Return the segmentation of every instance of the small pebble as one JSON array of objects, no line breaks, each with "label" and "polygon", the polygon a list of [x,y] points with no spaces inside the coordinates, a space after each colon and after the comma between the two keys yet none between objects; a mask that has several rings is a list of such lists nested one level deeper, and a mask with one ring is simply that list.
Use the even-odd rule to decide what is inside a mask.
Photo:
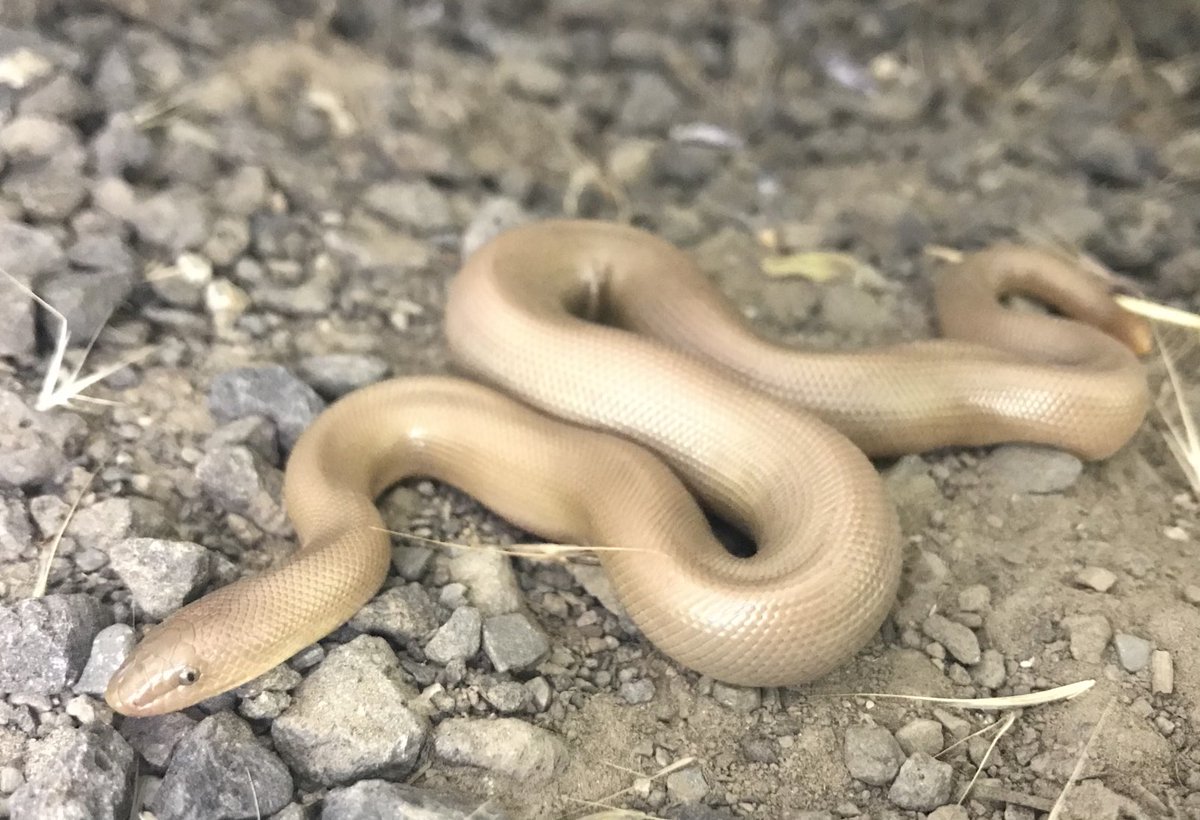
[{"label": "small pebble", "polygon": [[927,812],[946,804],[950,799],[953,782],[953,770],[950,765],[921,752],[916,752],[904,761],[888,793],[889,800],[897,806],[904,809]]},{"label": "small pebble", "polygon": [[736,686],[714,681],[711,694],[714,700],[726,707],[736,712],[747,713],[757,709],[761,704],[761,690],[757,688]]},{"label": "small pebble", "polygon": [[1080,661],[1099,663],[1112,636],[1112,628],[1106,617],[1098,615],[1075,615],[1064,618],[1062,623],[1069,635],[1070,651],[1073,658]]},{"label": "small pebble", "polygon": [[961,590],[958,597],[958,608],[964,612],[982,612],[990,609],[991,599],[991,594],[988,586],[977,584]]},{"label": "small pebble", "polygon": [[1087,566],[1076,573],[1074,581],[1077,585],[1095,590],[1102,593],[1107,592],[1115,583],[1117,579],[1116,575],[1108,569],[1094,566]]},{"label": "small pebble", "polygon": [[905,759],[903,750],[895,737],[885,728],[877,726],[857,726],[847,728],[844,747],[844,759],[851,776],[870,785],[881,786],[891,783]]},{"label": "small pebble", "polygon": [[672,800],[685,804],[692,804],[701,802],[709,793],[709,786],[702,772],[698,766],[693,765],[673,772],[667,776],[667,792]]},{"label": "small pebble", "polygon": [[1113,638],[1113,643],[1117,653],[1118,659],[1124,669],[1129,672],[1137,672],[1149,665],[1152,647],[1149,641],[1139,637],[1125,633],[1116,633]]},{"label": "small pebble", "polygon": [[517,612],[488,618],[484,621],[482,642],[484,650],[498,672],[526,669],[534,665],[549,651],[549,642],[545,634],[523,613]]},{"label": "small pebble", "polygon": [[979,663],[981,659],[981,651],[977,637],[971,629],[935,613],[927,617],[922,625],[924,633],[942,645],[957,660],[964,664],[971,665]]},{"label": "small pebble", "polygon": [[931,756],[940,753],[944,747],[943,727],[935,720],[918,718],[910,721],[898,730],[894,735],[904,753],[908,755],[918,751],[923,752]]},{"label": "small pebble", "polygon": [[638,704],[650,702],[654,698],[655,690],[653,682],[647,679],[639,679],[639,680],[622,683],[618,691],[621,697],[629,704]]},{"label": "small pebble", "polygon": [[1170,653],[1164,650],[1155,650],[1151,656],[1151,691],[1156,694],[1172,694],[1174,690],[1174,678],[1173,663]]}]

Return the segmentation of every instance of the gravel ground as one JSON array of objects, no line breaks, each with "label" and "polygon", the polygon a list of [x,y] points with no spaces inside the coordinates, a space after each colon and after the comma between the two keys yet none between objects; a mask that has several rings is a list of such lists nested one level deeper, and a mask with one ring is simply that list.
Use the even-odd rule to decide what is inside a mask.
[{"label": "gravel ground", "polygon": [[[158,818],[579,817],[603,803],[672,818],[1027,820],[1045,817],[1095,734],[1061,819],[1200,817],[1200,589],[1198,505],[1153,424],[1104,464],[1021,446],[933,453],[881,464],[907,534],[905,582],[892,618],[852,665],[808,688],[760,691],[723,686],[672,665],[642,641],[593,570],[398,543],[387,588],[344,628],[253,683],[180,715],[120,720],[102,702],[103,685],[143,627],[208,589],[281,561],[294,545],[279,499],[282,460],[297,435],[328,400],[385,376],[446,370],[440,320],[446,284],[463,253],[501,226],[560,213],[635,221],[690,249],[766,335],[806,347],[849,347],[931,335],[928,245],[975,248],[997,239],[1051,240],[1086,250],[1159,300],[1200,309],[1198,17],[1181,2],[746,2],[522,2],[7,0],[0,2],[0,266],[63,311],[74,337],[73,362],[97,332],[91,367],[150,352],[88,392],[109,402],[41,412],[34,407],[57,325],[7,280],[0,285],[0,818],[128,818],[134,801]],[[382,502],[392,525],[429,538],[508,545],[523,536],[464,496],[425,480],[402,485]],[[909,701],[821,693],[878,692],[964,697],[1018,694],[1090,678],[1096,687],[1069,702],[1024,711],[992,749],[989,713]],[[813,249],[852,254],[859,271],[826,284],[762,274],[768,254]],[[78,499],[41,598],[31,598],[40,555]]]}]

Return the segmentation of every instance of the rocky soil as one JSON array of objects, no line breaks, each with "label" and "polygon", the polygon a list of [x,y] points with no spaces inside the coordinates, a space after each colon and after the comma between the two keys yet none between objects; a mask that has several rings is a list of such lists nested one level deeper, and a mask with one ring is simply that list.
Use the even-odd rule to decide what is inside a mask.
[{"label": "rocky soil", "polygon": [[[563,214],[634,221],[688,248],[765,334],[799,347],[846,348],[931,335],[929,247],[969,249],[1007,238],[1083,249],[1159,301],[1200,309],[1200,80],[1198,15],[1189,3],[807,2],[492,0],[485,2],[8,0],[0,4],[0,268],[0,460],[0,818],[155,818],[580,817],[608,806],[672,818],[1027,820],[1047,817],[1069,777],[1075,783],[1057,818],[1200,817],[1200,587],[1198,506],[1152,418],[1131,445],[1101,464],[1024,446],[938,452],[880,464],[906,531],[906,579],[892,618],[852,665],[807,688],[751,691],[715,683],[664,660],[620,612],[596,569],[398,540],[387,587],[345,627],[255,682],[185,713],[136,720],[112,715],[100,693],[142,628],[208,589],[280,562],[295,545],[279,497],[282,463],[297,435],[330,399],[385,376],[447,370],[440,320],[447,283],[463,253],[506,224]],[[505,546],[525,537],[463,495],[423,480],[402,485],[382,502],[392,526],[427,539]],[[13,279],[64,313],[72,335],[71,368],[98,335],[83,373],[140,355],[68,408],[35,409],[59,325]],[[1015,695],[1092,678],[1096,686],[1071,701],[1004,714],[850,692],[972,697]],[[763,260],[810,249],[848,254],[858,270],[828,283],[763,274]],[[66,520],[43,597],[32,596],[43,555]],[[1016,719],[995,745],[986,727],[1010,713]]]}]

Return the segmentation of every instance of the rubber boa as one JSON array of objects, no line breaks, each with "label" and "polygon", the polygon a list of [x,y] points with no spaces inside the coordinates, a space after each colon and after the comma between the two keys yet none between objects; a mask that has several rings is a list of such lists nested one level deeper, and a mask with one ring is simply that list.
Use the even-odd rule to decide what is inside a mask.
[{"label": "rubber boa", "polygon": [[[387,577],[391,544],[373,499],[406,476],[429,476],[459,487],[511,522],[550,540],[621,548],[598,553],[623,604],[648,640],[677,662],[722,681],[759,687],[811,681],[847,662],[875,633],[894,602],[901,562],[897,517],[869,457],[1018,440],[1056,446],[1093,460],[1112,454],[1136,432],[1148,407],[1148,387],[1138,356],[1151,346],[1147,325],[1115,304],[1107,283],[1045,251],[1006,245],[972,254],[936,276],[935,303],[943,338],[849,352],[810,352],[781,347],[761,339],[683,251],[639,229],[601,222],[549,221],[507,230],[470,256],[451,282],[444,327],[456,366],[481,383],[446,377],[397,378],[360,389],[334,403],[302,434],[287,463],[283,496],[301,545],[286,564],[213,591],[153,627],[111,680],[105,698],[118,713],[147,716],[181,709],[249,681],[340,626],[377,592]],[[752,557],[734,557],[714,538],[704,507],[749,533],[757,548]],[[1004,297],[1020,293],[1043,300],[1061,315],[1018,312],[1005,306]]]}]

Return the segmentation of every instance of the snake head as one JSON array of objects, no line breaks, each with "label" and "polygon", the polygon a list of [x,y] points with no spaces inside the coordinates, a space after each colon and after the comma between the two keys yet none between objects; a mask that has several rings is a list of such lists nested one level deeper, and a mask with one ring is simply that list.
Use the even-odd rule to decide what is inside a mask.
[{"label": "snake head", "polygon": [[208,686],[202,685],[204,665],[194,648],[192,630],[185,625],[168,623],[152,629],[111,678],[105,692],[105,700],[117,713],[139,717],[162,714],[186,708],[207,697]]}]

